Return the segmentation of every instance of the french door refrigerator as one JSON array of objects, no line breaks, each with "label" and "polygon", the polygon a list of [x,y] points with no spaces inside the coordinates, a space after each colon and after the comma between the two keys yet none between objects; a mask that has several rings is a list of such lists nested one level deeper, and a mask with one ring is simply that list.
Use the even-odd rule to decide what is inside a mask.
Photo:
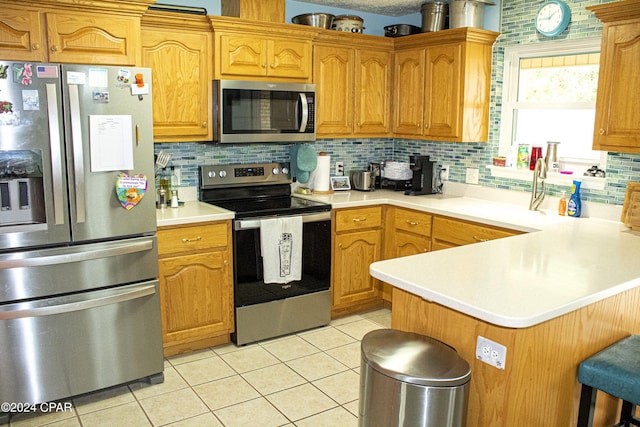
[{"label": "french door refrigerator", "polygon": [[[163,365],[158,280],[150,70],[140,68],[27,63],[0,60],[0,402],[20,402],[41,403],[64,398],[147,377],[154,381],[162,381]],[[9,415],[0,411],[0,421]]]}]

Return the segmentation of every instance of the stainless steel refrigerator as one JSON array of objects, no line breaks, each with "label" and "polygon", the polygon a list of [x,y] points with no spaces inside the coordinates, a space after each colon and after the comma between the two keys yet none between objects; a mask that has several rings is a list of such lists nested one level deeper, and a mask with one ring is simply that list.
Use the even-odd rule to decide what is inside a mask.
[{"label": "stainless steel refrigerator", "polygon": [[0,402],[23,402],[40,403],[72,396],[146,377],[161,382],[163,367],[158,281],[150,69],[141,68],[45,64],[0,60]]}]

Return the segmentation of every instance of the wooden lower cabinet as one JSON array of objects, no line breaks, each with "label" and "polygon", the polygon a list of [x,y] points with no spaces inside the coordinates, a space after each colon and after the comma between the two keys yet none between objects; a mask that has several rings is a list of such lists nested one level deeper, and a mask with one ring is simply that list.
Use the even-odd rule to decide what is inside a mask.
[{"label": "wooden lower cabinet", "polygon": [[[385,258],[387,259],[413,255],[421,253],[429,252],[431,247],[431,231],[432,215],[430,214],[413,210],[389,206],[386,211],[385,248]],[[382,287],[382,298],[384,302],[392,302],[392,286],[383,282]]]},{"label": "wooden lower cabinet", "polygon": [[333,212],[333,217],[332,283],[332,316],[338,316],[379,306],[383,303],[380,294],[380,282],[372,277],[369,273],[369,265],[382,258],[383,231],[382,206],[352,209],[341,209]]},{"label": "wooden lower cabinet", "polygon": [[441,216],[435,216],[433,220],[432,239],[431,249],[432,251],[497,239],[522,234],[519,231],[497,227]]},{"label": "wooden lower cabinet", "polygon": [[230,334],[234,328],[231,229],[231,221],[223,221],[176,227],[163,227],[158,230],[160,297],[161,303],[163,344],[165,356],[171,355],[229,342]]}]

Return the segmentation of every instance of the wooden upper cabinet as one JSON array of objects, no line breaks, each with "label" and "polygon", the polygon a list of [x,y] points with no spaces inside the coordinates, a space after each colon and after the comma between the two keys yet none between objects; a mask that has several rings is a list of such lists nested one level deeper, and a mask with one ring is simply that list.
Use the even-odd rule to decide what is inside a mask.
[{"label": "wooden upper cabinet", "polygon": [[329,34],[334,32],[325,31],[316,42],[314,49],[314,60],[313,81],[316,85],[318,104],[316,112],[317,133],[320,137],[379,136],[390,136],[390,117],[391,107],[390,92],[392,69],[391,45],[388,40],[360,35],[356,37],[349,33]]},{"label": "wooden upper cabinet", "polygon": [[394,133],[410,136],[422,135],[422,129],[424,105],[425,101],[424,93],[425,77],[425,53],[424,49],[409,49],[395,53],[394,118]]},{"label": "wooden upper cabinet", "polygon": [[399,38],[395,45],[394,105],[394,136],[441,141],[464,142],[486,142],[488,138],[492,46],[499,33],[473,28],[460,28],[439,32],[426,33]]},{"label": "wooden upper cabinet", "polygon": [[640,79],[636,78],[638,65],[640,61],[640,1],[623,1],[588,7],[603,23],[601,55],[593,143],[593,150],[640,153],[640,105],[632,94],[640,93]]},{"label": "wooden upper cabinet", "polygon": [[460,119],[464,107],[461,108],[460,95],[464,83],[461,79],[462,67],[462,46],[457,44],[426,48],[426,66],[424,126],[424,134],[427,136],[460,139],[462,130],[460,124]]},{"label": "wooden upper cabinet", "polygon": [[280,77],[306,79],[310,78],[312,66],[312,46],[311,41],[293,41],[283,38],[272,38],[267,40],[267,75],[273,77]]},{"label": "wooden upper cabinet", "polygon": [[212,73],[211,69],[212,35],[209,22],[205,17],[193,16],[184,16],[163,12],[150,13],[142,19],[142,66],[151,68],[153,81],[153,105],[154,139],[159,142],[208,141],[212,140],[212,128],[211,87]]},{"label": "wooden upper cabinet", "polygon": [[310,82],[312,67],[312,41],[315,30],[311,28],[299,28],[291,24],[286,24],[254,21],[252,22],[236,18],[222,17],[210,17],[214,32],[215,56],[214,75],[216,79],[266,79],[280,81],[291,81]]},{"label": "wooden upper cabinet", "polygon": [[390,130],[390,115],[391,109],[390,90],[392,70],[392,62],[391,53],[385,50],[359,49],[356,52],[355,77],[355,114],[354,133],[359,135],[366,134],[388,134]]},{"label": "wooden upper cabinet", "polygon": [[140,17],[154,0],[142,0],[134,2],[88,0],[81,2],[73,0],[45,0],[41,1],[25,0],[20,3],[20,8],[13,5],[4,5],[0,11],[0,57],[7,60],[40,61],[113,65],[137,65],[139,61],[140,35]]},{"label": "wooden upper cabinet", "polygon": [[46,47],[41,25],[41,14],[36,11],[25,10],[21,7],[19,8],[6,5],[0,8],[0,58],[23,61],[34,61],[41,62],[46,60]]},{"label": "wooden upper cabinet", "polygon": [[138,55],[140,43],[140,17],[114,16],[105,15],[94,13],[74,13],[66,11],[62,13],[45,13],[46,19],[49,56],[49,61],[56,62],[100,64],[134,65],[138,63]]},{"label": "wooden upper cabinet", "polygon": [[352,133],[353,123],[353,75],[354,53],[353,49],[334,46],[316,46],[314,53],[314,81],[316,85],[318,106],[316,110],[316,133],[324,135],[339,134],[343,135]]}]

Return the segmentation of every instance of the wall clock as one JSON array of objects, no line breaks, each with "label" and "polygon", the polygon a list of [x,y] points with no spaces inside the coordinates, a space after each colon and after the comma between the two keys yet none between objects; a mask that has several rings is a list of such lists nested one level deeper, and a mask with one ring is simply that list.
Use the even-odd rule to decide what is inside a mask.
[{"label": "wall clock", "polygon": [[538,32],[545,36],[556,36],[560,34],[568,27],[571,16],[571,12],[569,7],[563,0],[549,0],[539,8],[535,18],[535,26]]}]

